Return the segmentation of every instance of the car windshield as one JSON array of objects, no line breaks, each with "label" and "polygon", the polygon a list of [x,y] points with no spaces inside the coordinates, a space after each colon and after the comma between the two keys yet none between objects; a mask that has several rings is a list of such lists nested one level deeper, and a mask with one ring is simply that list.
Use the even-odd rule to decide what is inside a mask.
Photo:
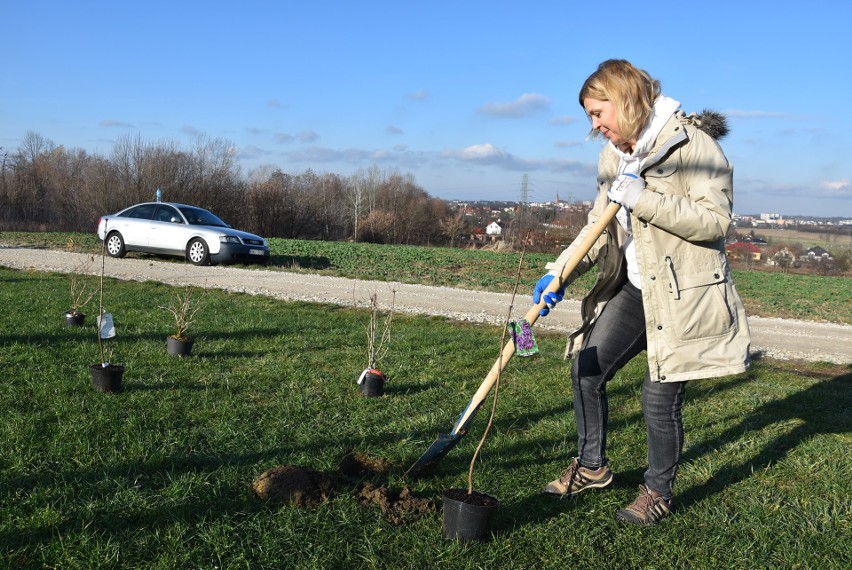
[{"label": "car windshield", "polygon": [[230,227],[225,222],[210,212],[204,209],[186,206],[178,208],[187,220],[190,225],[201,225],[219,227]]}]

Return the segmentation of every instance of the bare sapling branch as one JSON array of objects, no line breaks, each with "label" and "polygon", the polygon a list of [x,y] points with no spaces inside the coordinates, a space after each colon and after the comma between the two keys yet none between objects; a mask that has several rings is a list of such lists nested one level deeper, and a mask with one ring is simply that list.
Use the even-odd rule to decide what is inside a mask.
[{"label": "bare sapling branch", "polygon": [[203,293],[198,297],[194,297],[191,286],[186,286],[175,294],[168,305],[158,307],[172,314],[175,320],[175,331],[172,337],[179,340],[187,340],[190,338],[188,330],[194,321],[196,313],[200,310],[202,303]]},{"label": "bare sapling branch", "polygon": [[80,314],[82,308],[88,304],[92,299],[96,291],[91,287],[86,278],[90,271],[91,266],[94,262],[94,255],[86,255],[69,275],[69,284],[71,300],[69,314],[74,315]]},{"label": "bare sapling branch", "polygon": [[390,344],[396,291],[392,289],[392,297],[390,307],[382,320],[381,312],[378,301],[378,296],[374,292],[370,297],[370,318],[367,329],[367,346],[368,368],[374,369],[378,369],[380,363],[386,355],[389,349]]},{"label": "bare sapling branch", "polygon": [[493,424],[498,400],[498,394],[500,386],[501,374],[505,364],[503,361],[503,348],[506,343],[506,338],[510,321],[512,317],[515,298],[521,274],[527,244],[529,241],[530,231],[528,231],[522,248],[516,273],[515,280],[508,310],[507,317],[504,323],[500,340],[498,359],[497,376],[495,382],[491,409],[488,421],[482,436],[477,446],[469,464],[468,480],[468,495],[473,495],[473,474],[476,461]]},{"label": "bare sapling branch", "polygon": [[104,307],[103,303],[104,289],[105,259],[106,255],[107,229],[108,222],[105,222],[104,231],[104,238],[102,242],[101,257],[102,264],[99,279],[99,311],[97,323],[98,325],[98,331],[97,335],[101,358],[102,367],[106,368],[107,361],[101,331],[103,325]]}]

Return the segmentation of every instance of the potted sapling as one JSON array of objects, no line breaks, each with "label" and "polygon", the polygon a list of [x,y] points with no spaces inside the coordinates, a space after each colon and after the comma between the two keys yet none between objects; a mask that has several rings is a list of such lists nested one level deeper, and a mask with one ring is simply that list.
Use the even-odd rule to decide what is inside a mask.
[{"label": "potted sapling", "polygon": [[[521,254],[508,313],[501,336],[499,357],[495,364],[496,376],[490,416],[482,436],[469,464],[467,488],[453,488],[445,489],[442,496],[443,508],[443,535],[445,539],[463,542],[484,540],[489,536],[491,522],[500,505],[497,498],[482,492],[474,490],[474,469],[476,461],[491,429],[495,415],[502,371],[511,355],[506,349],[519,347],[518,334],[521,330],[525,336],[524,342],[531,345],[535,344],[530,328],[511,321],[514,301],[520,276],[528,236]],[[536,352],[529,347],[522,355],[529,356]],[[506,344],[507,335],[511,331],[511,346]]]},{"label": "potted sapling", "polygon": [[86,279],[90,267],[94,260],[94,256],[86,255],[69,275],[69,285],[71,301],[70,306],[65,312],[65,327],[83,326],[86,315],[82,310],[92,299],[95,292]]},{"label": "potted sapling", "polygon": [[193,290],[187,285],[182,291],[178,291],[172,298],[169,304],[160,308],[172,314],[174,318],[174,332],[167,337],[167,348],[168,354],[181,357],[190,355],[194,342],[194,336],[189,333],[189,328],[193,324],[196,313],[200,310],[202,298],[193,296]]},{"label": "potted sapling", "polygon": [[98,344],[102,362],[90,366],[91,381],[93,389],[103,392],[121,392],[123,374],[125,369],[124,365],[111,363],[112,355],[112,350],[106,350],[105,341],[116,336],[112,315],[104,312],[104,283],[105,261],[105,239],[104,241],[101,254],[102,263],[99,286],[99,310],[97,326],[98,336]]},{"label": "potted sapling", "polygon": [[384,385],[386,381],[386,376],[380,369],[380,363],[388,351],[390,342],[395,298],[395,290],[393,290],[391,304],[389,309],[382,319],[377,294],[373,293],[370,297],[370,318],[367,328],[367,366],[358,378],[359,394],[370,397],[381,397],[384,393]]},{"label": "potted sapling", "polygon": [[[498,365],[497,377],[494,386],[494,391],[491,412],[488,422],[478,445],[469,463],[468,478],[468,485],[465,489],[460,487],[445,489],[442,494],[443,514],[442,532],[445,539],[462,542],[475,541],[483,541],[489,536],[491,523],[500,505],[499,500],[495,497],[486,493],[474,490],[473,475],[476,461],[492,426],[497,404],[500,381],[500,372],[503,366],[502,360]],[[505,326],[503,339],[505,339]]]}]

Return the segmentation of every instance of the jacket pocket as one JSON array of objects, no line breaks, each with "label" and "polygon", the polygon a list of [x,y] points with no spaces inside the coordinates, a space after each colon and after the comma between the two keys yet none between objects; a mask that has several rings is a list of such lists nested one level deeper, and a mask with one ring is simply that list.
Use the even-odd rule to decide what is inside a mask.
[{"label": "jacket pocket", "polygon": [[671,189],[675,186],[673,176],[677,171],[677,164],[673,161],[668,163],[661,163],[653,166],[644,171],[643,176],[646,183],[646,189],[654,191],[659,191],[663,188]]},{"label": "jacket pocket", "polygon": [[678,271],[671,257],[665,257],[669,276],[668,290],[670,294],[665,304],[670,321],[668,328],[676,337],[683,341],[699,340],[728,334],[734,325],[734,317],[731,302],[732,298],[728,280],[724,271],[720,266],[699,269],[689,272]]}]

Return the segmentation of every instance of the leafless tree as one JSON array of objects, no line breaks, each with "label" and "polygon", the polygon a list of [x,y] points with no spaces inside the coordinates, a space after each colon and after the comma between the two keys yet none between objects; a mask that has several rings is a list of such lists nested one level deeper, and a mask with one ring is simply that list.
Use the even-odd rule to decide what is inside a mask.
[{"label": "leafless tree", "polygon": [[451,247],[455,246],[462,236],[469,232],[469,226],[464,215],[459,212],[454,215],[443,218],[438,221],[438,225],[442,234],[447,238]]}]

